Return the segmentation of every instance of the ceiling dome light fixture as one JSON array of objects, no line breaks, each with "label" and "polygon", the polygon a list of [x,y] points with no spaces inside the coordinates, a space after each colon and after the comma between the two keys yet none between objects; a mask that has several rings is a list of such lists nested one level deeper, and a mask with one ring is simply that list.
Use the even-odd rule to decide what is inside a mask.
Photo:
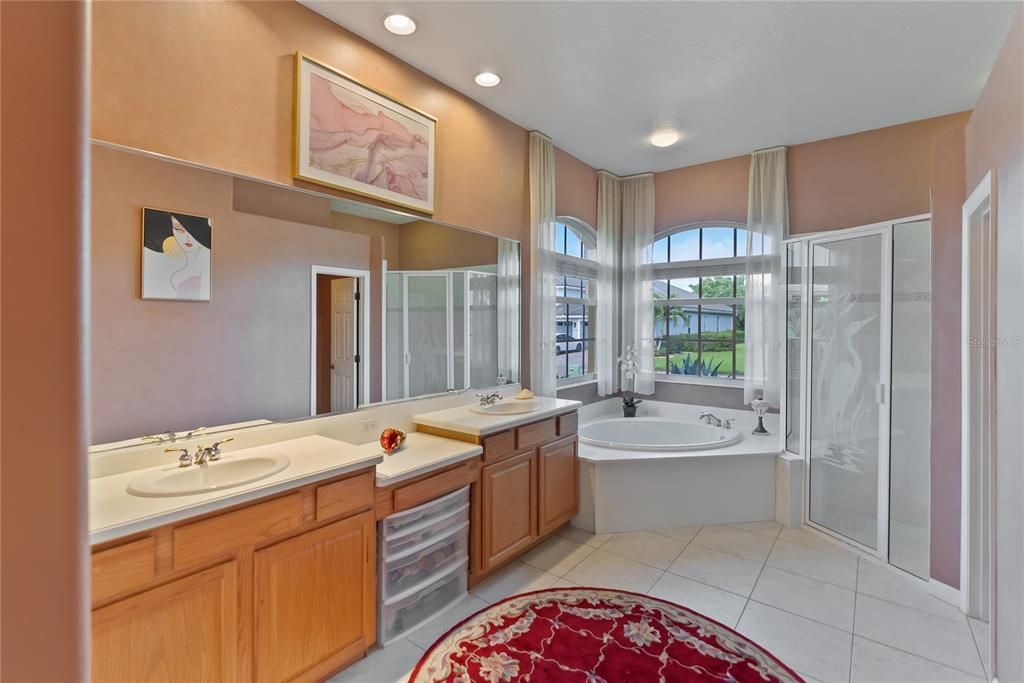
[{"label": "ceiling dome light fixture", "polygon": [[650,138],[650,143],[657,147],[668,147],[674,144],[680,140],[681,136],[677,131],[666,129],[667,130],[656,131]]},{"label": "ceiling dome light fixture", "polygon": [[474,80],[476,84],[482,87],[488,87],[488,88],[497,86],[501,81],[500,76],[495,73],[486,71],[480,73],[475,76]]},{"label": "ceiling dome light fixture", "polygon": [[415,32],[417,27],[415,21],[409,16],[402,14],[390,14],[384,20],[384,25],[387,30],[394,34],[404,36],[409,35]]}]

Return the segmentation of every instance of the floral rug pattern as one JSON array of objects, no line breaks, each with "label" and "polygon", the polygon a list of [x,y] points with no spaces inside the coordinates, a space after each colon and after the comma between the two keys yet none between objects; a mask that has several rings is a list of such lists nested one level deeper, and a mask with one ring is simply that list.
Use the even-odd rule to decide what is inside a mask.
[{"label": "floral rug pattern", "polygon": [[721,681],[727,683],[803,683],[801,678],[763,649],[731,629],[682,606],[643,595],[613,590],[589,588],[557,588],[515,596],[476,613],[443,636],[426,652],[409,679],[411,683],[505,683],[518,680],[536,683],[613,683]]}]

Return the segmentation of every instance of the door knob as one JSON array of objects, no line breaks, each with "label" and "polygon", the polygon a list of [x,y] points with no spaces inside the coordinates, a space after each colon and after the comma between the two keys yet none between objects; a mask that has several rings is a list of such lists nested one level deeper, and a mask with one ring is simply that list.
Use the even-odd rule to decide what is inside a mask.
[{"label": "door knob", "polygon": [[332,362],[329,367],[331,368],[329,369],[335,369],[335,364]]}]

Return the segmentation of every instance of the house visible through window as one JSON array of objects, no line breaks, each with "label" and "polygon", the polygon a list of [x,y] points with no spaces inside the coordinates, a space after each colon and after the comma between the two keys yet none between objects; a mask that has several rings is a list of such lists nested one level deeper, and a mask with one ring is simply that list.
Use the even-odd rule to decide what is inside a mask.
[{"label": "house visible through window", "polygon": [[590,227],[578,220],[569,218],[559,218],[555,226],[556,273],[555,278],[556,299],[555,328],[556,377],[561,382],[581,380],[594,375],[596,292],[595,280],[597,275],[596,250],[596,235]]},{"label": "house visible through window", "polygon": [[654,279],[652,283],[655,351],[654,366],[656,375],[702,377],[730,379],[742,378],[745,364],[745,320],[744,316],[746,231],[742,226],[726,224],[708,224],[688,227],[657,238],[653,244]]}]

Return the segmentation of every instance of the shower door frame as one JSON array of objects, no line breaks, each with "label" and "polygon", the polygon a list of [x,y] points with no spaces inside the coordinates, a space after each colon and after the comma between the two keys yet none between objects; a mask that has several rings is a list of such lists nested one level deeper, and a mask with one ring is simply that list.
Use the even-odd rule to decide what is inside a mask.
[{"label": "shower door frame", "polygon": [[[812,529],[856,548],[889,564],[890,491],[892,346],[893,230],[899,224],[931,219],[931,213],[926,213],[850,228],[790,237],[782,241],[781,257],[788,277],[786,260],[788,245],[800,242],[803,253],[800,288],[801,293],[800,406],[790,406],[787,391],[783,391],[783,412],[796,408],[800,411],[800,454],[793,454],[803,459],[803,523]],[[811,448],[811,398],[809,373],[811,366],[811,344],[813,297],[812,299],[813,246],[863,237],[878,235],[882,238],[881,259],[880,341],[879,424],[878,500],[876,548],[872,548],[813,521],[810,514]],[[781,424],[788,422],[783,414]],[[787,445],[783,434],[783,449]],[[784,286],[788,287],[788,278]]]}]

